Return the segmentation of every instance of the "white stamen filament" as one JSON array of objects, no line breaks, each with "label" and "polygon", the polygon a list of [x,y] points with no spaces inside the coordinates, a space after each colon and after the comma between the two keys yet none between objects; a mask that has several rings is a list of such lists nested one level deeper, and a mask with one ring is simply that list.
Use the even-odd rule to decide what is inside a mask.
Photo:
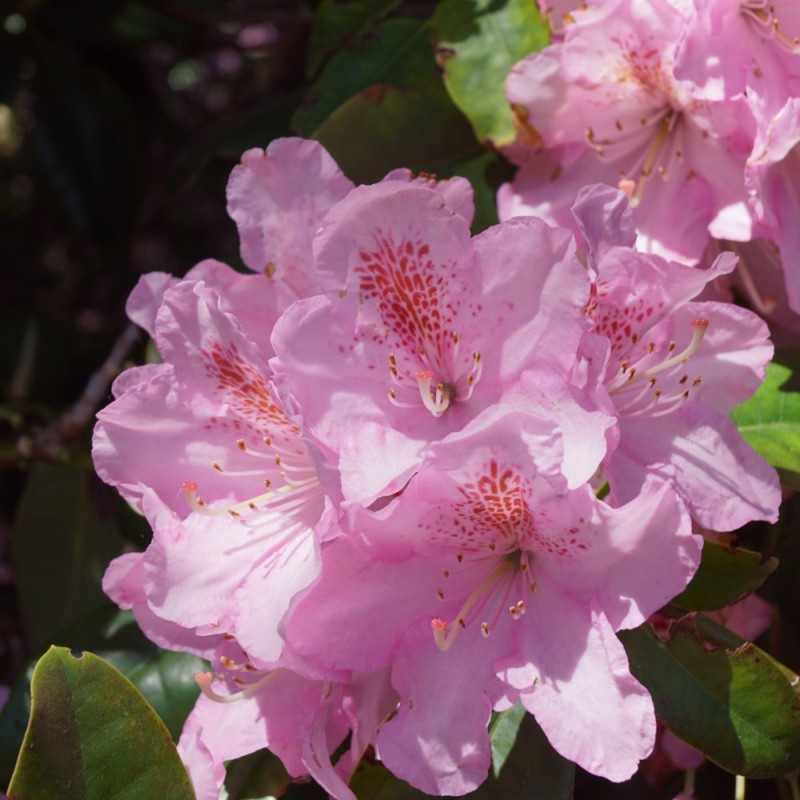
[{"label": "white stamen filament", "polygon": [[[643,369],[639,366],[629,366],[628,362],[623,362],[620,372],[609,388],[609,393],[614,394],[636,383],[646,380],[650,380],[653,376],[675,367],[685,364],[698,349],[704,337],[708,327],[708,321],[704,319],[697,319],[692,321],[692,339],[685,349],[676,355],[669,357],[657,364]],[[644,358],[650,355],[652,351],[649,351]],[[630,406],[632,402],[628,402],[625,407]],[[641,393],[636,399],[640,399]]]},{"label": "white stamen filament", "polygon": [[415,377],[418,383],[420,394],[424,405],[436,418],[445,412],[450,404],[450,391],[441,383],[437,384],[434,391],[431,391],[431,385],[433,377],[433,372],[429,370],[415,373]]},{"label": "white stamen filament", "polygon": [[219,703],[232,703],[253,696],[265,686],[277,675],[281,672],[281,669],[277,669],[268,673],[258,680],[250,684],[240,691],[229,695],[221,695],[211,688],[211,683],[213,679],[213,675],[209,672],[203,673],[198,673],[194,676],[195,680],[203,694],[210,699]]},{"label": "white stamen filament", "polygon": [[197,513],[209,516],[220,516],[224,515],[237,516],[260,507],[276,508],[283,513],[290,510],[299,505],[304,505],[316,495],[321,494],[322,490],[315,476],[304,480],[285,485],[268,491],[243,501],[223,506],[209,507],[198,495],[198,487],[196,483],[188,481],[183,483],[181,487],[186,501],[190,508]]},{"label": "white stamen filament", "polygon": [[[504,558],[500,565],[489,574],[468,597],[456,615],[455,622],[451,624],[437,617],[431,621],[431,628],[436,646],[444,653],[451,648],[460,629],[467,627],[467,618],[470,612],[489,592],[500,578],[515,567],[514,561]],[[481,633],[485,636],[489,636],[490,625],[484,621],[481,625]],[[521,600],[512,608],[519,606],[520,614],[524,604]]]},{"label": "white stamen filament", "polygon": [[[419,395],[425,408],[435,417],[441,416],[457,398],[462,401],[469,399],[482,374],[482,363],[481,354],[474,350],[468,372],[463,372],[466,366],[464,357],[458,364],[460,344],[459,336],[453,331],[450,335],[450,350],[447,356],[452,368],[443,367],[438,363],[442,356],[438,359],[432,359],[424,347],[417,348],[416,356],[424,368],[413,373]],[[408,379],[408,374],[401,371],[394,353],[389,353],[389,371],[393,385],[388,388],[389,403],[399,408],[417,408],[420,400],[410,400],[410,394],[405,394],[413,386]],[[436,376],[442,376],[437,381]]]},{"label": "white stamen filament", "polygon": [[[631,208],[635,208],[640,204],[646,181],[651,175],[665,138],[672,131],[676,117],[675,113],[671,112],[662,118],[659,128],[652,140],[645,154],[643,163],[639,170],[639,174],[635,181],[636,186],[629,198]],[[661,175],[666,177],[666,167]]]}]

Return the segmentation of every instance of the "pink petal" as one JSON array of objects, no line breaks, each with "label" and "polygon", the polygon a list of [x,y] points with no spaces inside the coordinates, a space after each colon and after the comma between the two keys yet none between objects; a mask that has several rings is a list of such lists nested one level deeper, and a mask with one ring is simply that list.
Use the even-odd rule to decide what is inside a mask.
[{"label": "pink petal", "polygon": [[639,761],[650,753],[655,742],[656,724],[652,701],[648,693],[631,675],[625,651],[603,614],[550,591],[538,607],[539,624],[525,626],[521,654],[497,663],[498,674],[519,690],[522,703],[536,718],[553,747],[562,755],[592,773],[616,781],[624,781],[636,771]]},{"label": "pink petal", "polygon": [[278,293],[287,301],[315,293],[311,251],[312,238],[326,212],[345,196],[353,187],[321,145],[311,140],[287,138],[274,140],[265,151],[256,148],[247,151],[231,174],[228,186],[228,212],[239,228],[242,259],[253,271],[266,274],[276,283]]},{"label": "pink petal", "polygon": [[487,728],[491,715],[491,704],[483,689],[492,679],[490,664],[491,652],[476,630],[464,631],[448,651],[440,652],[433,643],[429,621],[422,620],[408,632],[399,646],[392,670],[392,682],[401,699],[396,715],[382,727],[378,735],[377,746],[379,757],[394,774],[427,794],[459,796],[474,790],[486,779],[491,760],[491,749]]}]

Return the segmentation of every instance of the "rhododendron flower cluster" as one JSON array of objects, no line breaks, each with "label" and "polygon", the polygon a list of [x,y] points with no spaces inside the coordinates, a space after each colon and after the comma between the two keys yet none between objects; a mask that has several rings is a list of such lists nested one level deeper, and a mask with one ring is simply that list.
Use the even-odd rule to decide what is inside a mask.
[{"label": "rhododendron flower cluster", "polygon": [[771,312],[780,301],[773,270],[782,268],[788,306],[800,313],[800,276],[797,271],[796,238],[798,111],[800,87],[800,14],[796,3],[755,0],[696,0],[692,2],[641,0],[591,0],[587,3],[560,3],[548,12],[568,22],[558,26],[559,38],[517,64],[507,78],[506,91],[524,135],[508,154],[522,166],[513,182],[502,187],[498,199],[501,219],[531,212],[557,224],[569,224],[570,208],[579,188],[597,181],[622,188],[630,196],[640,247],[693,265],[705,260],[710,243],[759,243],[758,249],[742,249],[736,280],[757,310]]},{"label": "rhododendron flower cluster", "polygon": [[[775,521],[780,497],[777,476],[742,440],[725,413],[756,390],[772,352],[764,322],[744,308],[695,299],[709,281],[734,269],[735,257],[723,254],[705,271],[634,250],[633,219],[625,192],[603,185],[584,189],[559,227],[532,216],[512,218],[472,237],[472,191],[464,179],[441,181],[396,170],[374,185],[353,187],[318,143],[298,140],[281,140],[245,154],[228,182],[228,208],[239,229],[246,276],[214,261],[201,262],[180,281],[158,273],[144,277],[130,298],[129,314],[152,335],[164,362],[128,370],[114,384],[115,401],[100,413],[93,450],[99,473],[148,518],[154,538],[145,552],[120,556],[107,570],[104,588],[158,644],[209,658],[212,671],[197,676],[202,692],[178,745],[200,798],[216,798],[225,776],[224,762],[268,746],[293,776],[310,774],[336,799],[354,798],[347,781],[368,747],[395,774],[429,794],[462,795],[480,786],[490,770],[490,715],[519,702],[535,717],[554,749],[592,773],[617,781],[626,780],[654,747],[656,723],[652,699],[633,675],[617,632],[638,626],[686,587],[698,567],[702,543],[693,526],[727,531],[755,519]],[[685,147],[687,163],[715,119],[710,105],[697,117],[665,103],[625,112],[625,124],[644,113],[670,148]],[[742,198],[701,188],[693,198],[720,219]],[[696,109],[680,83],[661,77],[666,97]],[[656,159],[638,132],[620,150]],[[612,134],[597,124],[590,151]],[[719,145],[720,166],[739,156]],[[649,187],[631,194],[645,208]],[[553,116],[553,127],[568,125],[567,113]],[[720,115],[729,121],[735,110],[722,101]]]}]

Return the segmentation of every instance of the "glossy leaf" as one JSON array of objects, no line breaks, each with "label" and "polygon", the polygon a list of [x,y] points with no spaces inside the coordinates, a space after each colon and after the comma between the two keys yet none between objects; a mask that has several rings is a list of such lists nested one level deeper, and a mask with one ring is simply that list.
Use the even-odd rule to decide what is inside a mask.
[{"label": "glossy leaf", "polygon": [[308,100],[293,117],[292,125],[302,135],[311,135],[340,105],[368,87],[379,84],[403,88],[419,86],[436,75],[429,28],[420,20],[399,18],[390,20],[376,28],[363,42],[340,50],[331,59],[310,91]]},{"label": "glossy leaf", "polygon": [[35,650],[51,640],[54,633],[78,617],[108,603],[99,583],[110,560],[121,552],[122,542],[112,517],[101,517],[93,506],[90,473],[75,468],[38,463],[32,466],[13,524],[11,547],[23,615]]},{"label": "glossy leaf", "polygon": [[[194,655],[161,650],[141,633],[131,613],[109,605],[87,615],[55,634],[54,639],[67,645],[74,651],[88,650],[107,661],[132,681],[163,721],[176,741],[199,692],[193,677],[195,673],[207,670],[208,664]],[[5,786],[10,778],[30,715],[30,684],[35,662],[31,663],[13,687],[8,702],[0,713],[0,785]]]},{"label": "glossy leaf", "polygon": [[660,641],[648,626],[618,634],[629,656],[632,673],[652,694],[657,716],[679,737],[729,772],[755,778],[777,777],[800,767],[800,699],[783,669],[757,647],[740,639],[728,631],[719,636],[712,635],[718,628],[709,623],[701,629],[692,619],[673,625],[668,642]]},{"label": "glossy leaf", "polygon": [[774,467],[800,474],[800,392],[791,367],[777,362],[767,364],[765,379],[758,391],[748,400],[733,411],[732,417],[744,439]]},{"label": "glossy leaf", "polygon": [[194,792],[168,731],[132,684],[110,665],[88,652],[76,659],[66,648],[52,647],[38,663],[33,675],[31,719],[8,792],[9,800],[17,798],[103,800],[113,797],[119,800],[136,800],[143,797],[157,797],[172,800],[193,800]]},{"label": "glossy leaf", "polygon": [[376,182],[394,167],[406,167],[416,171],[438,172],[440,166],[475,155],[479,150],[466,119],[453,105],[437,75],[426,86],[412,90],[376,85],[345,102],[317,130],[315,136],[328,150],[348,177],[356,183]]},{"label": "glossy leaf", "polygon": [[516,136],[510,107],[504,93],[505,79],[512,67],[525,56],[544,47],[548,42],[549,32],[534,3],[521,0],[441,0],[430,23],[438,39],[437,57],[444,72],[445,83],[454,103],[468,116],[478,141],[489,142],[498,147],[510,144]]},{"label": "glossy leaf", "polygon": [[325,0],[321,0],[315,12],[307,56],[307,73],[310,77],[315,74],[326,57],[339,45],[348,39],[353,39],[360,36],[398,4],[400,0]]},{"label": "glossy leaf", "polygon": [[670,605],[679,609],[690,611],[707,611],[720,609],[756,590],[763,582],[779,566],[776,558],[765,558],[759,553],[742,548],[731,547],[711,541],[705,541],[703,549],[702,558],[699,569],[685,590],[671,601]]}]

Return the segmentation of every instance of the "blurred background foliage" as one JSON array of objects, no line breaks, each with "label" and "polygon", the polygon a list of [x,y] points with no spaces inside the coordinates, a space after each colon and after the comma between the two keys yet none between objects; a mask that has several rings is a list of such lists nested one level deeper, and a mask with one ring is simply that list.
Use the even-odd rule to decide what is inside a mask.
[{"label": "blurred background foliage", "polygon": [[[32,663],[52,643],[96,652],[131,678],[176,737],[197,693],[191,674],[201,668],[194,657],[161,652],[141,635],[129,615],[110,606],[99,585],[105,567],[124,547],[145,547],[150,530],[91,470],[90,441],[94,412],[110,400],[110,381],[122,368],[147,358],[147,341],[125,321],[124,302],[141,274],[158,269],[180,275],[208,256],[240,267],[236,229],[225,213],[225,183],[242,152],[288,134],[321,139],[354,182],[374,181],[394,167],[469,177],[476,189],[476,231],[495,222],[494,191],[513,171],[493,148],[513,140],[513,124],[502,94],[502,79],[516,59],[547,42],[532,0],[326,0],[295,2],[288,0],[0,0],[0,549],[0,687],[12,687],[0,724],[0,787],[7,785],[27,721]],[[740,542],[783,559],[762,593],[781,608],[781,623],[762,644],[796,672],[800,667],[800,591],[792,567],[800,562],[795,530],[800,509],[794,502],[778,526],[752,525]],[[252,797],[287,791],[291,797],[323,796],[312,786],[292,786],[276,760],[254,755],[230,769],[231,796]],[[575,796],[593,798],[673,797],[683,778],[653,766],[656,790],[639,774],[627,785],[613,786],[578,771]],[[541,734],[537,728],[518,741],[503,775],[482,789],[482,797],[506,795],[511,786],[534,798],[541,747],[530,758],[525,748]],[[365,763],[354,780],[360,797],[389,799],[421,796],[389,777],[378,764]],[[698,774],[698,797],[733,797],[733,777],[709,765]],[[790,796],[788,786],[771,781],[748,788],[748,798]]]}]

